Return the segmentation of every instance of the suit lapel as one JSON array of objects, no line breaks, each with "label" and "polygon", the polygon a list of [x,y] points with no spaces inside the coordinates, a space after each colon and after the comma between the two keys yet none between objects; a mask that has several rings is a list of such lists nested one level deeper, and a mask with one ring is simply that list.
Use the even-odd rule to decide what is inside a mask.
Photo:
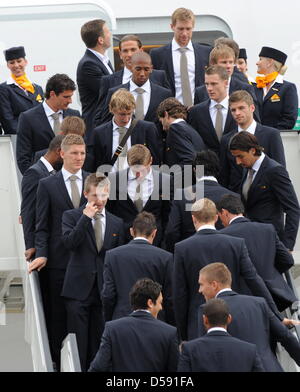
[{"label": "suit lapel", "polygon": [[57,179],[58,184],[57,185],[62,197],[66,202],[70,208],[71,209],[75,208],[74,207],[73,204],[66,187],[63,176],[61,171],[55,175]]},{"label": "suit lapel", "polygon": [[[45,112],[43,105],[38,105],[36,110],[37,120],[38,118],[41,123],[41,126],[43,130],[43,132],[47,132],[52,140],[55,136]],[[37,121],[36,119],[35,121]]]},{"label": "suit lapel", "polygon": [[[263,161],[255,177],[253,182],[252,183],[250,189],[249,187],[248,197],[248,201],[252,193],[255,189],[255,188],[261,179],[263,175],[265,167],[267,163],[267,156],[266,156]],[[255,192],[254,193],[255,195]]]},{"label": "suit lapel", "polygon": [[35,97],[33,94],[28,93],[28,96],[26,93],[23,89],[14,84],[11,85],[15,93],[17,94],[23,98],[28,100],[32,102],[34,101]]},{"label": "suit lapel", "polygon": [[168,72],[172,81],[172,83],[174,86],[175,89],[175,83],[174,70],[173,63],[172,48],[172,44],[170,43],[166,48],[166,63]]},{"label": "suit lapel", "polygon": [[270,89],[265,97],[263,102],[265,103],[266,102],[275,94],[278,94],[280,90],[280,88],[282,85],[278,83],[275,83]]},{"label": "suit lapel", "polygon": [[211,102],[210,98],[207,102],[206,107],[205,114],[204,123],[208,124],[207,125],[207,129],[210,137],[211,136],[214,140],[214,144],[215,144],[219,145],[219,141],[213,124],[210,114],[209,110]]},{"label": "suit lapel", "polygon": [[107,211],[106,214],[106,221],[104,237],[103,246],[102,248],[105,250],[110,248],[112,235],[113,235],[113,230],[111,218],[109,213]]},{"label": "suit lapel", "polygon": [[194,52],[195,58],[195,86],[199,86],[201,84],[200,81],[200,74],[199,70],[202,68],[203,64],[202,58],[198,50],[197,49],[196,45],[193,43]]},{"label": "suit lapel", "polygon": [[105,75],[110,75],[109,71],[108,70],[101,60],[93,53],[89,50],[87,48],[86,53],[87,57],[88,57],[94,61],[102,70]]}]

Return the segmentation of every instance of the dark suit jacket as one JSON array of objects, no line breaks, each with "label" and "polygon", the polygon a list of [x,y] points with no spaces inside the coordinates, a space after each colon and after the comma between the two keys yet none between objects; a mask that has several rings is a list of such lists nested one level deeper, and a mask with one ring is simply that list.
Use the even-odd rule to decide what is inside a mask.
[{"label": "dark suit jacket", "polygon": [[221,233],[245,239],[246,245],[248,249],[250,257],[258,273],[263,279],[266,285],[271,293],[279,311],[282,311],[298,300],[291,289],[283,278],[281,273],[286,271],[293,266],[294,262],[293,257],[279,239],[273,226],[274,225],[252,222],[244,217],[240,217],[235,220],[227,227],[221,231]]},{"label": "dark suit jacket", "polygon": [[[260,122],[259,103],[256,95],[253,86],[246,82],[242,82],[233,74],[231,78],[230,84],[229,87],[229,95],[238,90],[244,90],[251,94],[253,98],[255,105],[256,108],[254,113],[254,117],[256,121]],[[209,96],[205,85],[196,88],[195,92],[194,105],[199,104],[209,99]]]},{"label": "dark suit jacket", "polygon": [[256,346],[235,338],[223,331],[213,331],[200,338],[184,343],[182,348],[182,352],[179,359],[178,372],[264,372],[264,368],[257,352]]},{"label": "dark suit jacket", "polygon": [[[61,171],[52,176],[41,180],[38,187],[37,193],[36,216],[36,231],[35,235],[36,257],[48,257],[46,268],[66,269],[69,259],[69,252],[65,247],[62,241],[62,216],[65,211],[74,208],[66,187]],[[83,171],[82,173],[83,183],[89,173]],[[80,204],[86,203],[86,200],[82,192]]]},{"label": "dark suit jacket", "polygon": [[[40,104],[44,97],[43,91],[42,87],[33,83],[35,90],[34,94],[28,92],[28,96],[21,88],[14,84],[9,84],[5,83],[0,84],[0,120],[5,134],[16,134],[19,115],[23,112],[28,110]],[[40,96],[38,102],[37,99],[38,95]]]},{"label": "dark suit jacket", "polygon": [[33,248],[35,247],[35,232],[36,210],[36,195],[38,186],[40,179],[44,178],[49,176],[50,174],[48,170],[44,164],[39,160],[26,171],[22,179],[21,190],[22,196],[21,211],[22,223],[24,235],[25,245],[26,249]]},{"label": "dark suit jacket", "polygon": [[[298,341],[285,325],[281,323],[275,315],[271,312],[264,299],[256,297],[237,294],[235,291],[220,293],[217,297],[222,299],[228,304],[230,313],[232,316],[232,321],[228,327],[228,333],[237,338],[256,345],[258,353],[261,359],[266,372],[282,372],[283,370],[271,348],[270,344],[271,338],[281,343],[281,344],[295,361],[299,366],[300,360],[300,346]],[[200,313],[198,319],[200,323],[199,327],[200,335],[205,334],[204,327],[202,321],[202,311],[200,306]]]},{"label": "dark suit jacket", "polygon": [[[113,125],[111,121],[93,129],[93,152],[95,161],[94,166],[95,172],[97,168],[102,165],[110,165],[114,151],[112,151],[113,145]],[[154,124],[147,121],[139,120],[131,133],[131,145],[140,144],[145,145],[150,151],[153,158],[153,164],[159,165],[161,161],[162,149],[158,142],[159,138],[158,132],[156,127]]]},{"label": "dark suit jacket", "polygon": [[238,79],[239,81],[243,83],[247,83],[249,84],[248,78],[246,76],[243,72],[239,71],[239,70],[236,65],[234,68],[233,74],[234,78]]},{"label": "dark suit jacket", "polygon": [[[35,152],[48,148],[50,142],[55,136],[55,135],[51,127],[42,105],[39,105],[20,114],[18,123],[17,138],[16,153],[18,166],[22,174],[30,167],[33,162]],[[63,112],[63,117],[70,116],[80,116],[80,113],[76,110],[68,109]]]},{"label": "dark suit jacket", "polygon": [[[147,113],[145,113],[144,121],[158,122],[157,109],[160,103],[166,99],[173,96],[171,90],[167,89],[156,84],[150,81],[151,91],[150,101]],[[120,85],[116,86],[109,89],[107,93],[105,102],[100,109],[95,118],[95,126],[99,125],[111,120],[113,116],[109,111],[109,103],[113,94],[119,89],[123,88],[129,91],[130,87],[130,82],[126,83],[128,84]]]},{"label": "dark suit jacket", "polygon": [[[263,89],[258,89],[256,85],[254,85],[255,91],[259,105],[260,115],[262,124],[282,130],[289,130],[294,128],[298,115],[298,100],[297,89],[295,84],[285,81],[282,83],[275,83],[273,87],[269,91],[265,98],[263,98]],[[273,95],[278,95],[279,99],[272,100]]]},{"label": "dark suit jacket", "polygon": [[82,116],[86,123],[87,131],[85,137],[87,145],[90,145],[91,140],[90,137],[90,133],[93,128],[93,123],[99,94],[101,78],[105,75],[109,75],[109,72],[106,67],[98,57],[88,49],[87,49],[84,55],[79,62],[77,68],[77,76],[76,76],[79,94],[82,107]]},{"label": "dark suit jacket", "polygon": [[164,163],[170,167],[174,165],[178,165],[182,167],[185,165],[192,165],[197,152],[199,152],[206,149],[205,144],[201,137],[197,132],[197,131],[184,121],[174,124],[172,124],[170,128],[167,132],[166,143],[166,150],[164,156]]},{"label": "dark suit jacket", "polygon": [[[220,201],[223,196],[227,194],[238,196],[238,194],[234,193],[223,187],[215,181],[205,180],[206,181],[201,181],[192,187],[192,194],[189,188],[183,189],[179,189],[176,191],[174,199],[171,203],[171,209],[167,227],[165,233],[165,241],[168,251],[174,252],[175,244],[195,234],[195,230],[192,219],[190,210],[193,203],[198,200],[204,197],[216,202]],[[218,220],[217,224],[217,228],[223,228],[223,225]]]},{"label": "dark suit jacket", "polygon": [[[172,92],[173,96],[176,96],[174,70],[172,52],[172,43],[170,43],[165,46],[158,48],[152,49],[150,53],[152,59],[153,67],[157,69],[165,70]],[[204,82],[204,74],[205,68],[208,64],[209,60],[209,55],[212,48],[207,46],[201,45],[197,43],[193,43],[194,50],[195,56],[195,87],[201,86]]]},{"label": "dark suit jacket", "polygon": [[[152,169],[153,173],[154,186],[152,194],[144,206],[143,211],[151,212],[156,217],[157,233],[154,241],[154,245],[160,246],[170,210],[170,201],[173,198],[171,176]],[[129,169],[119,172],[111,173],[109,177],[111,181],[110,198],[107,207],[111,213],[123,219],[125,228],[126,242],[130,241],[132,237],[129,230],[138,213],[138,210],[129,196],[127,191],[128,187],[127,182]]]},{"label": "dark suit jacket", "polygon": [[[266,156],[249,190],[247,201],[242,198],[244,202],[247,217],[254,221],[273,224],[281,240],[289,250],[293,250],[297,235],[299,225],[300,211],[298,200],[295,191],[288,174],[285,168],[275,161]],[[285,224],[284,223],[284,212],[286,213]]]},{"label": "dark suit jacket", "polygon": [[128,244],[110,251],[106,253],[104,267],[104,282],[102,296],[105,320],[108,321],[126,316],[131,313],[131,308],[129,300],[129,293],[134,284],[140,279],[147,277],[162,285],[163,303],[163,311],[166,313],[164,319],[168,322],[174,324],[174,319],[172,305],[171,283],[173,267],[173,255],[150,244],[147,240],[138,239],[132,241]]},{"label": "dark suit jacket", "polygon": [[[220,156],[220,142],[218,138],[213,124],[210,116],[209,109],[211,101],[210,99],[192,107],[189,113],[188,118],[188,123],[199,133],[208,149],[212,150]],[[232,117],[230,110],[228,112],[223,134],[227,134],[237,128],[236,123]]]},{"label": "dark suit jacket", "polygon": [[[105,104],[107,95],[109,90],[114,87],[122,85],[123,81],[123,77],[124,69],[116,72],[111,75],[106,75],[101,78],[99,96],[97,104],[95,118],[95,122],[94,126],[101,124],[102,109]],[[150,75],[149,80],[155,84],[170,90],[170,87],[166,75],[165,71],[161,70],[153,70]],[[99,121],[100,118],[100,123]]]},{"label": "dark suit jacket", "polygon": [[79,208],[63,212],[62,223],[62,240],[65,247],[71,251],[70,260],[67,267],[62,292],[62,296],[82,301],[86,300],[92,289],[96,278],[100,296],[103,286],[103,269],[105,254],[107,250],[115,248],[124,243],[124,234],[123,221],[119,218],[106,211],[106,224],[103,245],[98,253],[96,242],[95,235],[91,219],[82,213],[85,205]]},{"label": "dark suit jacket", "polygon": [[[221,166],[220,180],[223,185],[234,191],[238,192],[239,190],[243,175],[243,171],[242,167],[237,165],[235,159],[228,149],[231,138],[239,131],[236,129],[231,132],[223,136],[221,140],[220,153],[220,168]],[[264,152],[272,159],[273,159],[285,167],[286,166],[285,153],[280,133],[277,129],[264,126],[258,123],[257,124],[255,134],[259,144],[264,148]]]},{"label": "dark suit jacket", "polygon": [[149,313],[142,311],[137,311],[126,317],[106,323],[99,350],[96,356],[89,367],[89,372],[176,372],[177,368],[178,354],[177,333],[176,328],[156,319]]},{"label": "dark suit jacket", "polygon": [[276,313],[280,317],[270,294],[262,279],[257,273],[255,268],[249,257],[245,242],[243,239],[233,237],[221,234],[215,230],[205,229],[198,232],[191,237],[175,245],[173,288],[173,295],[175,306],[175,314],[177,325],[183,340],[190,340],[198,337],[197,328],[197,308],[204,302],[204,298],[199,292],[199,283],[198,285],[199,271],[206,265],[215,262],[224,262],[232,273],[232,287],[241,293],[243,289],[241,278],[243,278],[254,295],[265,297],[272,308]]}]

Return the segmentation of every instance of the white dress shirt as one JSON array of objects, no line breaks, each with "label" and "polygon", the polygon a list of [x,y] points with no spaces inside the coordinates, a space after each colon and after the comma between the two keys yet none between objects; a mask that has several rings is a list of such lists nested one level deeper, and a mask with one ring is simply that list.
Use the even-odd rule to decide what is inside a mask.
[{"label": "white dress shirt", "polygon": [[207,330],[207,334],[211,333],[212,332],[223,332],[227,333],[227,330],[225,328],[219,327],[212,327],[214,328],[209,328],[211,329]]},{"label": "white dress shirt", "polygon": [[138,93],[134,91],[137,88],[142,88],[146,91],[143,94],[144,112],[145,117],[146,115],[149,107],[151,95],[151,87],[149,79],[145,84],[141,86],[137,86],[131,79],[130,81],[130,91],[133,95],[135,100],[136,101],[138,94]]},{"label": "white dress shirt", "polygon": [[[183,104],[183,97],[181,85],[180,61],[181,54],[179,50],[181,48],[173,37],[172,44],[172,54],[174,73],[175,82],[176,98]],[[188,65],[188,70],[189,78],[191,89],[192,97],[194,97],[195,91],[195,57],[194,48],[191,40],[186,47],[188,49],[186,53]]]},{"label": "white dress shirt", "polygon": [[229,221],[229,225],[235,221],[236,220],[240,218],[243,218],[243,215],[238,215],[240,216],[237,216],[233,218]]},{"label": "white dress shirt", "polygon": [[230,288],[226,288],[221,290],[216,294],[215,298],[216,298],[221,294],[227,292],[232,292],[232,289]]},{"label": "white dress shirt", "polygon": [[200,231],[209,229],[212,230],[216,230],[215,226],[207,224],[208,225],[204,225],[200,227],[197,231],[197,232],[201,232]]},{"label": "white dress shirt", "polygon": [[[118,129],[119,127],[114,121],[114,117],[112,121],[113,127],[113,134],[112,153],[112,157],[116,150],[119,145],[119,133]],[[113,172],[117,171],[118,167],[118,160],[122,159],[124,161],[122,166],[124,170],[128,168],[129,167],[128,165],[127,158],[126,156],[122,156],[118,158],[113,167],[111,172]],[[126,144],[127,146],[127,152],[131,147],[131,135],[127,140]],[[132,120],[131,118],[130,120],[125,127],[128,130],[131,124]]]},{"label": "white dress shirt", "polygon": [[252,180],[252,184],[254,180],[260,168],[262,163],[265,158],[265,154],[263,152],[257,161],[256,161],[252,167],[253,170],[255,170],[253,177],[253,181]]},{"label": "white dress shirt", "polygon": [[54,169],[53,166],[50,164],[48,160],[44,158],[44,157],[43,155],[40,159],[43,164],[44,164],[50,174]]},{"label": "white dress shirt", "polygon": [[49,106],[45,100],[42,104],[46,115],[50,125],[53,130],[54,124],[54,119],[52,118],[52,114],[56,113],[60,116],[59,117],[60,124],[63,120],[63,111],[61,110],[57,111],[59,112],[54,112]]},{"label": "white dress shirt", "polygon": [[[141,198],[143,201],[143,208],[151,196],[153,192],[154,186],[154,181],[153,176],[152,169],[151,167],[148,173],[140,184],[141,194]],[[128,175],[128,194],[130,198],[133,202],[135,201],[136,193],[136,189],[139,183],[136,178],[135,174],[133,173],[131,169],[130,168]]]},{"label": "white dress shirt", "polygon": [[253,135],[255,135],[255,131],[256,131],[257,124],[255,120],[254,119],[250,126],[246,129],[242,129],[239,125],[238,128],[238,132],[246,131],[252,134]]},{"label": "white dress shirt", "polygon": [[128,68],[124,67],[123,72],[122,84],[126,84],[131,80],[132,74],[132,73]]},{"label": "white dress shirt", "polygon": [[222,105],[223,128],[223,132],[225,127],[225,126],[229,108],[229,97],[227,96],[224,100],[219,103],[213,100],[211,100],[209,110],[210,116],[214,127],[215,129],[216,124],[217,110],[216,105],[220,104],[221,105]]},{"label": "white dress shirt", "polygon": [[98,52],[93,50],[93,49],[88,48],[88,50],[90,50],[94,55],[100,59],[106,68],[108,70],[109,74],[113,74],[113,72],[111,68],[110,68],[108,64],[109,62],[109,57]]},{"label": "white dress shirt", "polygon": [[73,174],[69,172],[68,172],[63,166],[61,170],[62,172],[63,177],[68,193],[70,198],[72,201],[71,185],[70,178],[72,175],[76,175],[77,177],[76,183],[78,188],[79,194],[80,196],[82,193],[83,185],[82,170],[80,169],[77,173]]}]

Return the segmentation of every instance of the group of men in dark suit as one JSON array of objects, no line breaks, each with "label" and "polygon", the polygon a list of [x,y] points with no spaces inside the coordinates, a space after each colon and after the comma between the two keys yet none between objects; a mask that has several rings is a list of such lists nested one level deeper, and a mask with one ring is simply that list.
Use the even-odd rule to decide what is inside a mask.
[{"label": "group of men in dark suit", "polygon": [[[225,330],[239,321],[239,314],[227,309],[222,301],[209,303],[204,309],[204,322],[209,334],[199,342],[192,341],[200,336],[199,309],[208,297],[198,287],[198,270],[217,261],[225,262],[232,275],[232,286],[238,293],[261,296],[260,303],[269,318],[275,318],[278,334],[289,333],[279,312],[291,305],[297,298],[280,275],[293,265],[292,252],[298,229],[300,212],[297,198],[285,167],[285,157],[279,131],[260,125],[256,99],[252,86],[244,82],[234,67],[236,55],[223,41],[214,49],[191,42],[195,18],[190,10],[180,8],[173,13],[171,26],[175,37],[169,45],[144,53],[139,38],[130,34],[120,41],[119,48],[125,69],[115,73],[105,51],[110,45],[111,34],[104,20],[89,21],[81,28],[81,35],[87,49],[77,68],[77,82],[86,128],[85,141],[77,134],[59,135],[62,119],[67,116],[79,116],[79,112],[68,108],[76,87],[68,75],[58,74],[48,80],[44,103],[22,113],[18,122],[17,159],[20,170],[24,174],[22,186],[23,200],[21,210],[29,271],[39,270],[47,328],[53,360],[59,369],[61,343],[68,331],[76,334],[82,371],[176,371],[178,359],[178,338],[192,342],[184,344],[179,362],[179,371],[253,371],[274,370],[276,366],[267,366],[257,353],[262,356],[261,348],[253,346],[256,342]],[[223,350],[225,359],[232,354],[238,359],[232,368],[226,361],[214,363],[214,350]],[[206,367],[199,364],[206,346],[212,353]],[[165,174],[153,166],[162,164],[177,171]],[[290,339],[293,351],[292,357],[298,362],[298,345]],[[82,168],[87,154],[90,158],[90,175]],[[48,151],[32,166],[35,154],[49,147]],[[186,167],[190,167],[193,180],[187,181]],[[165,309],[159,314],[163,296]],[[199,176],[199,165],[204,166],[204,172]],[[245,206],[245,219],[240,197],[240,193]],[[288,215],[284,226],[283,221],[284,211]],[[259,241],[262,254],[257,253]],[[129,316],[131,305],[135,312]]]}]

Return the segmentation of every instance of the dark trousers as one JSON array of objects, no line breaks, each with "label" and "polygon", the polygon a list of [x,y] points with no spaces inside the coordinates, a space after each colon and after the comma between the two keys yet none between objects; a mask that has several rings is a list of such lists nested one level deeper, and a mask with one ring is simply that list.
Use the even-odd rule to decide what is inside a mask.
[{"label": "dark trousers", "polygon": [[68,333],[75,333],[77,341],[78,348],[82,371],[87,371],[91,362],[94,358],[99,348],[100,342],[104,327],[104,320],[102,312],[102,307],[97,284],[95,279],[95,283],[92,290],[87,299],[81,301],[69,298],[64,298],[67,311],[67,323]]},{"label": "dark trousers", "polygon": [[42,274],[40,272],[40,283],[42,295],[45,317],[49,341],[49,343],[52,359],[56,364],[58,372],[60,368],[60,359],[61,345],[67,334],[67,317],[66,310],[63,298],[61,296],[65,273],[65,269],[46,269],[41,270]]}]

